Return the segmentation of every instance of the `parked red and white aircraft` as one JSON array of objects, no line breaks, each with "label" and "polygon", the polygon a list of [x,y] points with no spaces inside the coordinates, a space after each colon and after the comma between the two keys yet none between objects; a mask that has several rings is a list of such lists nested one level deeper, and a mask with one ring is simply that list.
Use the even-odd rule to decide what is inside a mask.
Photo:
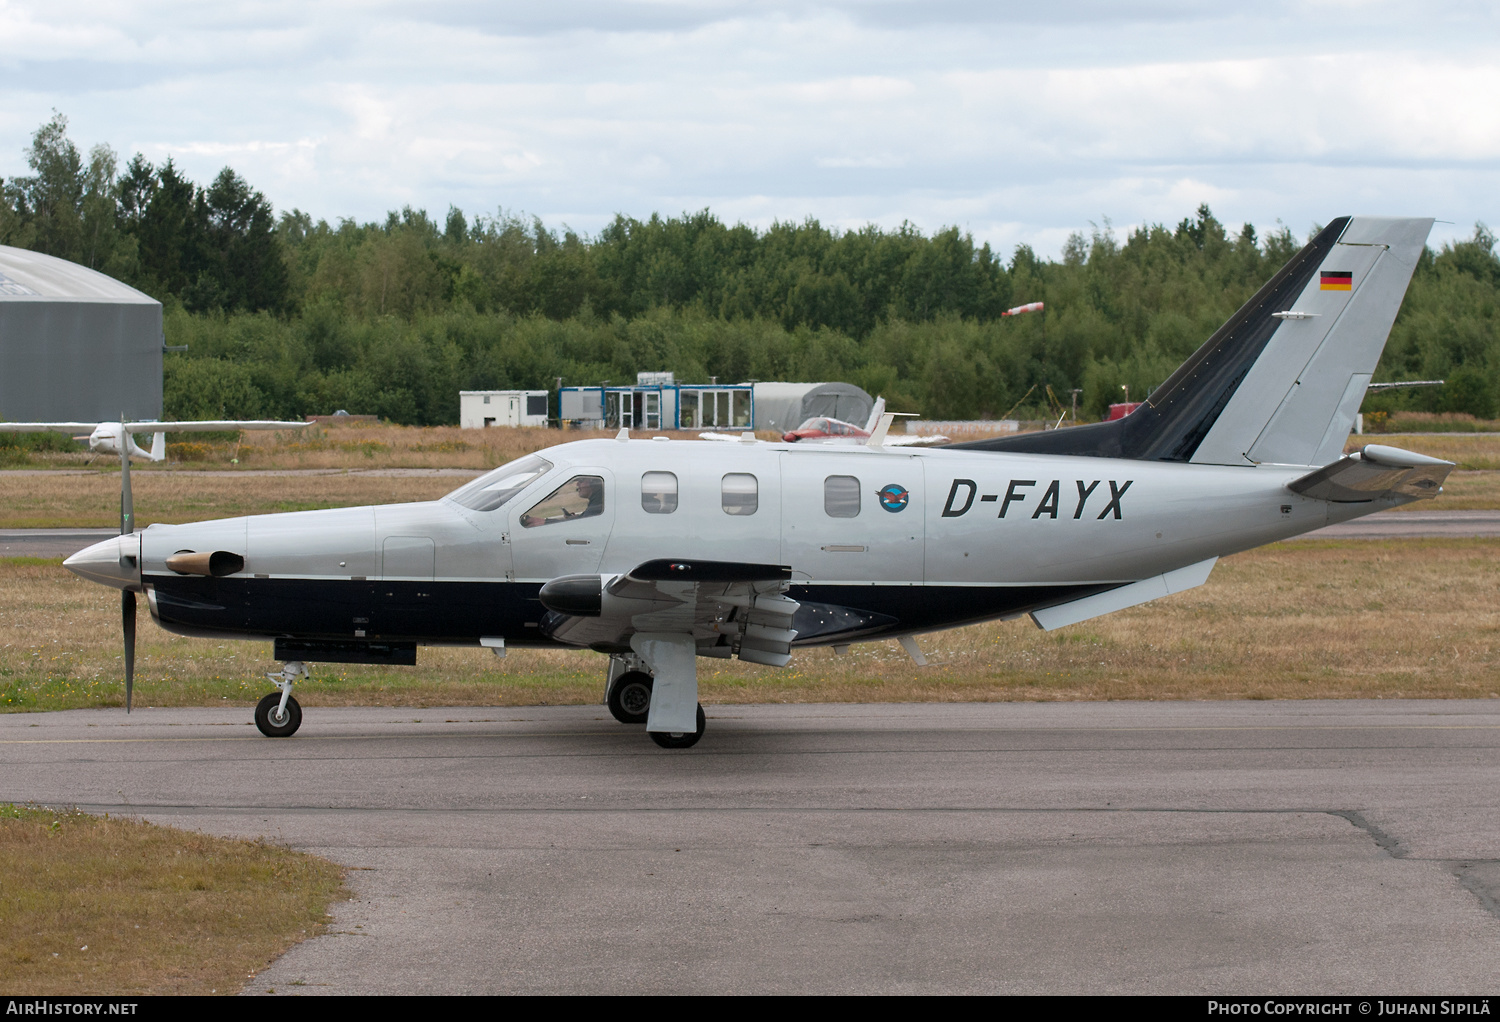
[{"label": "parked red and white aircraft", "polygon": [[[869,419],[863,427],[846,421],[826,416],[809,418],[794,429],[783,434],[782,441],[789,443],[871,445],[871,437],[879,437],[873,442],[877,446],[913,446],[946,443],[949,438],[945,436],[888,436],[890,423],[898,413],[885,413],[885,399],[881,396],[875,402]],[[701,438],[720,441],[739,441],[741,436],[709,432],[699,433]]]}]

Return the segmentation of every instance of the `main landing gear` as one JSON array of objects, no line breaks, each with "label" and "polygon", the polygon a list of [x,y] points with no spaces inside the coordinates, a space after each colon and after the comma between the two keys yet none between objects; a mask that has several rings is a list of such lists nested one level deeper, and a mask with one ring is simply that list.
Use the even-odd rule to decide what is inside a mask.
[{"label": "main landing gear", "polygon": [[653,678],[649,673],[639,670],[631,670],[617,676],[609,686],[607,698],[608,709],[617,721],[628,724],[645,724],[649,715]]},{"label": "main landing gear", "polygon": [[[611,714],[617,721],[627,724],[646,724],[649,718],[656,679],[642,657],[616,654],[611,659],[605,702]],[[662,748],[681,749],[692,747],[702,738],[706,729],[706,717],[701,704],[696,704],[696,730],[688,732],[647,731],[652,740]]]},{"label": "main landing gear", "polygon": [[653,731],[648,732],[653,741],[661,747],[668,749],[683,749],[692,747],[701,739],[706,729],[706,716],[700,702],[696,710],[696,732],[673,733]]},{"label": "main landing gear", "polygon": [[254,716],[257,728],[269,738],[289,737],[297,731],[301,723],[302,715],[299,703],[291,695],[295,681],[308,675],[304,663],[297,661],[287,661],[279,674],[268,673],[267,677],[276,685],[279,691],[265,696],[257,705]]}]

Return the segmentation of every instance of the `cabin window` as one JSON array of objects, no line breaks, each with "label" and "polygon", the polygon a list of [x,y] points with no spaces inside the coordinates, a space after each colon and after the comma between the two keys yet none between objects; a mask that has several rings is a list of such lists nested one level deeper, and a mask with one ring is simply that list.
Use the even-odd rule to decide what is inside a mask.
[{"label": "cabin window", "polygon": [[642,507],[647,513],[658,514],[668,514],[676,511],[678,504],[678,481],[675,473],[657,471],[644,473],[642,477]]},{"label": "cabin window", "polygon": [[529,528],[600,515],[604,512],[604,482],[602,478],[594,475],[579,475],[570,479],[522,515],[521,521],[522,527]]},{"label": "cabin window", "polygon": [[825,478],[825,492],[824,501],[825,511],[828,516],[838,518],[850,518],[857,517],[860,511],[860,482],[855,476],[834,475]]},{"label": "cabin window", "polygon": [[721,494],[722,508],[727,515],[753,515],[758,507],[758,484],[755,476],[747,473],[730,473],[723,476]]},{"label": "cabin window", "polygon": [[[535,455],[528,455],[502,466],[448,494],[448,498],[467,508],[477,511],[490,511],[502,506],[523,489],[553,467],[551,463]],[[493,419],[486,419],[486,424],[491,423]]]}]

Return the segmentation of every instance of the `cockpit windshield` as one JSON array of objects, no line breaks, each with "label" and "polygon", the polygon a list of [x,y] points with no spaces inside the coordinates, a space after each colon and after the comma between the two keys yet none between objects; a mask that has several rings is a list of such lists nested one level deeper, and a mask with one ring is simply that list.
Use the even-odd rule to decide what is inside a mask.
[{"label": "cockpit windshield", "polygon": [[467,508],[477,511],[490,511],[500,507],[528,485],[553,467],[551,463],[536,455],[528,455],[500,467],[476,479],[446,496]]}]

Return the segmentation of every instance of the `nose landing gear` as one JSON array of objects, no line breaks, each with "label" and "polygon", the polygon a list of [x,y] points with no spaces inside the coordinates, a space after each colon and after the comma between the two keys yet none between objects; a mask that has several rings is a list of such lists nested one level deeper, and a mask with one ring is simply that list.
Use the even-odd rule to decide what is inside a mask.
[{"label": "nose landing gear", "polygon": [[296,680],[307,676],[307,670],[301,661],[287,661],[279,674],[268,673],[267,677],[276,685],[279,691],[265,696],[257,705],[254,716],[257,728],[268,737],[289,737],[297,731],[300,726],[302,717],[300,706],[291,693]]}]

